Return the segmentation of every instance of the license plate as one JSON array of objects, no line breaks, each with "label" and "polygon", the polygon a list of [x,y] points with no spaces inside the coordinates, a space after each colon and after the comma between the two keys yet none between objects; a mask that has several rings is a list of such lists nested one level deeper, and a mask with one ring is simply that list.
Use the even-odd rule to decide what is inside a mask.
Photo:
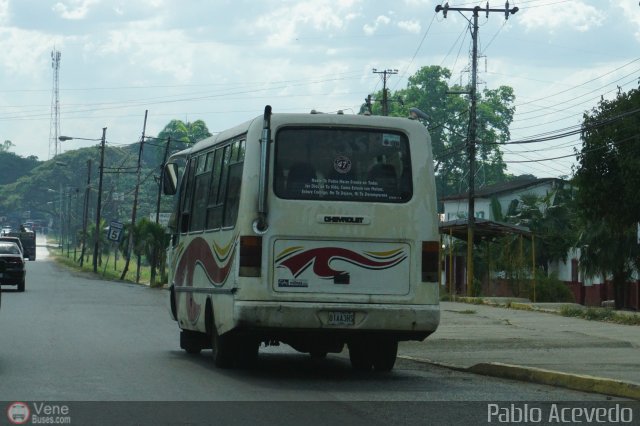
[{"label": "license plate", "polygon": [[328,314],[328,325],[355,325],[355,312],[351,312],[330,311]]}]

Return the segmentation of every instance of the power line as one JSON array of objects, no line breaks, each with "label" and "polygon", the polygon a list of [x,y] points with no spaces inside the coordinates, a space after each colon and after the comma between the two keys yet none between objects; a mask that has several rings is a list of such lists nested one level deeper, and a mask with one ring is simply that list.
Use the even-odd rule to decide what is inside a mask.
[{"label": "power line", "polygon": [[407,65],[402,72],[398,81],[394,86],[393,89],[395,91],[397,86],[404,77],[405,76],[420,50],[428,34],[437,15],[435,12],[432,19],[427,28],[412,57]]},{"label": "power line", "polygon": [[637,58],[615,69],[599,76],[572,87],[561,91],[554,94],[532,100],[530,101],[515,105],[517,107],[518,107],[542,100],[548,99],[568,92],[582,86],[586,85],[590,83],[613,73],[619,70],[636,62],[640,61],[640,58]]}]

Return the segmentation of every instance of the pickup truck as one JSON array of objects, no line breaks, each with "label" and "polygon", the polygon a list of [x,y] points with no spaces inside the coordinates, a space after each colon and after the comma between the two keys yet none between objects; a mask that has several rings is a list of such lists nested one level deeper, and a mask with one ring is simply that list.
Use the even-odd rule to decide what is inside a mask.
[{"label": "pickup truck", "polygon": [[9,232],[4,234],[4,236],[9,236],[18,237],[22,244],[24,258],[32,261],[36,260],[36,232],[28,230],[24,230],[22,231],[15,231]]}]

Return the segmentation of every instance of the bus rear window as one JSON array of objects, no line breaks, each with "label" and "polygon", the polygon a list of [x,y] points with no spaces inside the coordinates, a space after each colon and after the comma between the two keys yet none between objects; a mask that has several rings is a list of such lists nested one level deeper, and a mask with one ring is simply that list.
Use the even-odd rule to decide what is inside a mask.
[{"label": "bus rear window", "polygon": [[408,201],[412,196],[412,182],[408,139],[404,133],[399,132],[346,128],[307,128],[287,127],[279,130],[276,135],[275,151],[274,190],[278,197],[286,199],[402,203]]}]

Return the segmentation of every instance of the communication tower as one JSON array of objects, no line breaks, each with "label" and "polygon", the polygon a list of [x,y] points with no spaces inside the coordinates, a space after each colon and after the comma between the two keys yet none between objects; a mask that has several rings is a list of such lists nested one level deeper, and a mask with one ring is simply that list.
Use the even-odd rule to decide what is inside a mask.
[{"label": "communication tower", "polygon": [[60,131],[59,91],[59,72],[61,56],[61,53],[54,48],[51,53],[53,74],[53,86],[51,104],[50,131],[49,140],[49,159],[58,155],[59,153],[59,141],[58,139]]}]

